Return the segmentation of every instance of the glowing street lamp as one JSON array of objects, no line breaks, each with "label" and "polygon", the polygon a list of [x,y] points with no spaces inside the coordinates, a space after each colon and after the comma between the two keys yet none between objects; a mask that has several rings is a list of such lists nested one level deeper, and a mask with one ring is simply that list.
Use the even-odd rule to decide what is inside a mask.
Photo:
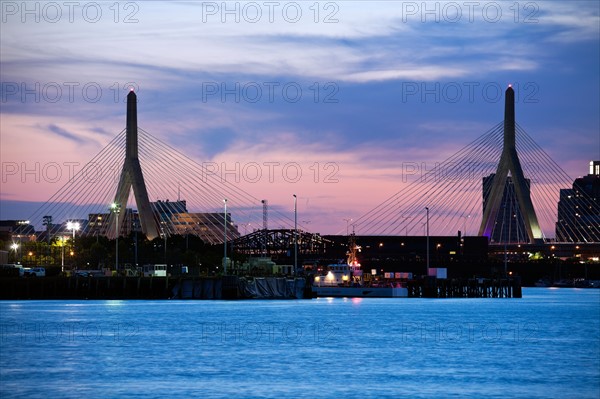
[{"label": "glowing street lamp", "polygon": [[[70,221],[68,222],[67,223],[67,228],[68,230],[72,230],[72,240],[73,238],[72,246],[74,249],[75,241],[75,232],[80,229],[80,223],[76,222],[72,222]],[[62,243],[62,247],[61,268],[64,273],[64,251],[65,239],[66,238],[62,237],[63,242]],[[73,251],[71,251],[71,255],[73,255]]]},{"label": "glowing street lamp", "polygon": [[67,228],[68,230],[72,230],[73,240],[74,242],[75,238],[75,232],[80,229],[80,223],[76,222],[67,222]]},{"label": "glowing street lamp", "polygon": [[13,251],[14,249],[14,257],[16,263],[17,257],[17,251],[19,247],[19,244],[15,243],[12,243],[10,247]]},{"label": "glowing street lamp", "polygon": [[115,258],[115,270],[118,270],[118,249],[119,227],[119,215],[121,207],[121,205],[117,203],[112,203],[110,207],[111,211],[115,214],[116,219],[115,228],[116,239]]},{"label": "glowing street lamp", "polygon": [[60,237],[61,249],[61,271],[64,272],[64,250],[66,239],[66,237],[62,236]]}]

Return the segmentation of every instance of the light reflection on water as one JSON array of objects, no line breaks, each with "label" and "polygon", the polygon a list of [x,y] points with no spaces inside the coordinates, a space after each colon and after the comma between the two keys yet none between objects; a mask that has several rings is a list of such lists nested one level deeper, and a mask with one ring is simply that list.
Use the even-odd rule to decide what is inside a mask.
[{"label": "light reflection on water", "polygon": [[600,397],[600,290],[524,288],[524,299],[425,299],[327,298],[289,301],[0,301],[0,397],[137,397],[276,398],[280,397],[341,398],[519,397],[524,398]]}]

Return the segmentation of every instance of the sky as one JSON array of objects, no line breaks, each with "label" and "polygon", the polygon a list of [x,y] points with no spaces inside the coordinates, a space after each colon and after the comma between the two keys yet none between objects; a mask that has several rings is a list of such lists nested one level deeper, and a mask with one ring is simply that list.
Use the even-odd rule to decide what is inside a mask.
[{"label": "sky", "polygon": [[[68,181],[70,173],[82,167],[125,127],[125,97],[132,87],[138,95],[138,126],[199,163],[207,165],[256,198],[267,198],[272,206],[289,212],[293,194],[297,194],[299,219],[312,230],[330,235],[346,229],[346,219],[358,218],[402,188],[406,165],[418,165],[416,174],[444,160],[503,120],[503,92],[509,83],[515,88],[517,121],[566,173],[574,178],[586,174],[589,161],[600,159],[600,7],[597,1],[474,2],[348,1],[264,2],[171,2],[147,1],[121,2],[1,2],[0,69],[0,151],[2,172],[0,219],[26,219]],[[259,175],[249,175],[250,167],[259,166]]]}]

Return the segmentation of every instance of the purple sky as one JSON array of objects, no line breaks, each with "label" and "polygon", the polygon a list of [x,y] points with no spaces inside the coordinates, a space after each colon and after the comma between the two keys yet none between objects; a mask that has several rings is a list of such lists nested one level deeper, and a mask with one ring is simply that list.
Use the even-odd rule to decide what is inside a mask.
[{"label": "purple sky", "polygon": [[[27,12],[20,2],[3,2],[0,42],[1,108],[0,116],[2,177],[0,219],[25,219],[67,181],[70,171],[79,169],[125,127],[125,96],[132,85],[139,97],[139,126],[200,163],[232,171],[226,177],[257,198],[267,198],[273,206],[288,210],[293,192],[298,194],[301,216],[315,232],[335,233],[345,229],[345,218],[357,218],[400,189],[406,164],[430,168],[490,129],[503,118],[503,91],[509,82],[516,88],[517,121],[572,178],[586,173],[589,160],[600,159],[599,4],[595,1],[480,2],[476,7],[459,2],[419,2],[394,1],[280,2],[273,8],[264,2],[230,2],[225,11],[221,2],[116,2],[80,3],[72,9],[60,3],[35,2]],[[260,180],[243,174],[249,164],[262,166]],[[301,166],[302,178],[286,175],[283,170],[290,163]]]}]

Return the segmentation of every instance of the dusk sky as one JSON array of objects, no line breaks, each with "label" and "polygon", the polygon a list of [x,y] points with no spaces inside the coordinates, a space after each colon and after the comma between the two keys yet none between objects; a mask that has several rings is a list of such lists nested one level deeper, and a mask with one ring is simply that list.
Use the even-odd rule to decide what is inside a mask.
[{"label": "dusk sky", "polygon": [[[0,114],[2,178],[0,219],[26,219],[68,180],[70,165],[79,169],[125,128],[125,97],[132,86],[138,95],[138,123],[141,128],[197,161],[232,171],[226,177],[257,198],[267,198],[275,208],[290,210],[293,193],[298,194],[300,218],[313,230],[329,235],[346,229],[345,218],[358,218],[401,188],[406,165],[431,168],[503,120],[504,90],[510,82],[516,90],[516,119],[520,126],[573,178],[586,174],[589,161],[600,159],[600,5],[598,1],[475,2],[344,1],[326,2],[122,2],[28,3],[3,1],[0,42],[1,108]],[[242,173],[249,162],[261,165],[262,178],[253,183]],[[283,170],[287,163],[299,164],[303,177],[286,176]],[[60,166],[60,177],[55,177],[55,164]]]}]

